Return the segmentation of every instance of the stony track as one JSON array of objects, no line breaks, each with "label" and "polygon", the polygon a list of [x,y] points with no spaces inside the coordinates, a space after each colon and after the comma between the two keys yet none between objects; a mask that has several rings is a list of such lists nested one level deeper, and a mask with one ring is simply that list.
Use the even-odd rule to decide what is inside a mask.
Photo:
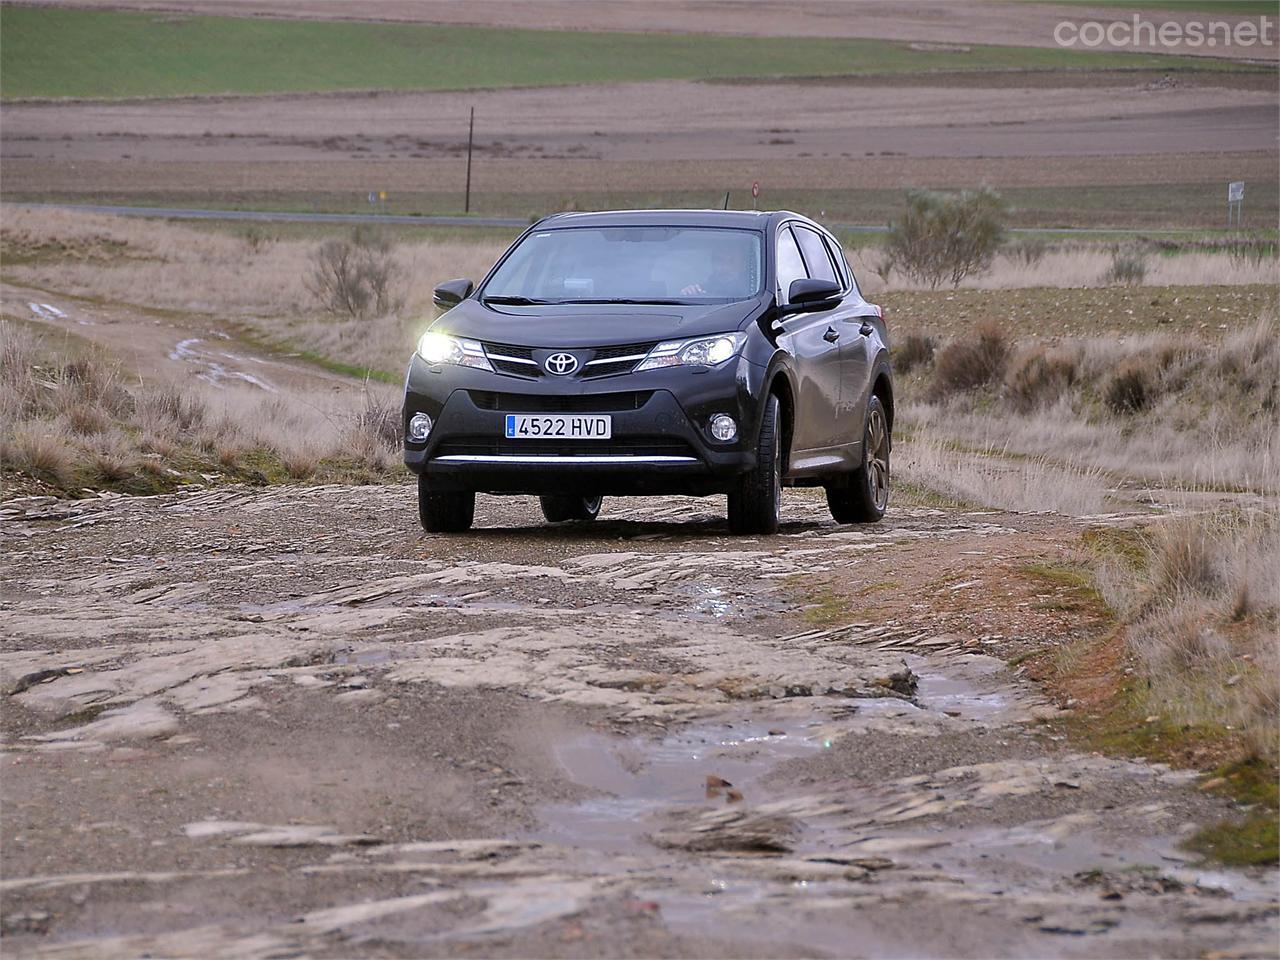
[{"label": "stony track", "polygon": [[[1051,642],[1053,598],[996,573],[1078,535],[1079,523],[1060,518],[902,506],[874,528],[836,527],[816,497],[790,492],[778,537],[728,538],[720,500],[609,501],[596,524],[545,526],[530,499],[481,499],[477,529],[467,536],[426,537],[417,528],[408,486],[208,488],[152,498],[26,499],[0,504],[0,679],[3,683],[3,950],[14,956],[907,956],[1252,956],[1275,952],[1275,874],[1206,870],[1177,845],[1188,830],[1230,812],[1183,771],[1073,751],[1061,731],[1060,711],[1003,659],[1019,648]],[[897,610],[805,623],[796,604],[817,581],[895,589]]]}]

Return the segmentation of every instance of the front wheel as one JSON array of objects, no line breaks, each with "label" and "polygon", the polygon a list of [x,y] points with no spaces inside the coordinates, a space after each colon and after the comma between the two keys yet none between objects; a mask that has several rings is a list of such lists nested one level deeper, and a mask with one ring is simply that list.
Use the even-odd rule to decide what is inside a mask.
[{"label": "front wheel", "polygon": [[731,534],[772,534],[778,531],[780,520],[782,465],[780,406],[777,396],[771,394],[766,400],[757,447],[756,467],[738,479],[736,488],[728,494],[728,522]]},{"label": "front wheel", "polygon": [[602,496],[551,495],[539,497],[542,512],[548,522],[578,521],[588,521],[596,518],[601,508]]},{"label": "front wheel", "polygon": [[431,492],[423,476],[418,478],[418,503],[420,524],[425,531],[435,533],[462,532],[471,528],[474,517],[475,495],[474,491],[457,491]]},{"label": "front wheel", "polygon": [[852,476],[847,486],[826,488],[826,494],[831,513],[838,524],[878,522],[885,514],[889,497],[891,436],[885,411],[879,396],[872,396],[869,402],[864,432],[862,463]]}]

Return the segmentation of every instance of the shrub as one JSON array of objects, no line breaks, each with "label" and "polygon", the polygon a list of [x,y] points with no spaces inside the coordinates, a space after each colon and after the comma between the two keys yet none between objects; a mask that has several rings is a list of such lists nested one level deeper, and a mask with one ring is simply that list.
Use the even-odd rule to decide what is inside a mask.
[{"label": "shrub", "polygon": [[917,367],[924,367],[933,363],[936,345],[933,338],[921,333],[913,332],[905,335],[892,353],[893,363],[899,372],[906,373]]},{"label": "shrub", "polygon": [[932,398],[939,399],[951,393],[983,386],[1002,376],[1007,362],[1008,348],[1003,332],[993,321],[985,321],[976,328],[971,335],[949,342],[937,355],[931,392]]},{"label": "shrub", "polygon": [[376,445],[387,451],[393,452],[399,450],[402,444],[402,409],[396,404],[380,401],[371,394],[366,393],[363,409],[357,412],[355,419],[356,425],[360,433],[366,436]]},{"label": "shrub", "polygon": [[1104,392],[1104,402],[1111,411],[1118,414],[1131,414],[1145,409],[1154,398],[1154,386],[1151,375],[1147,367],[1135,358],[1127,361],[1120,366],[1107,382]]},{"label": "shrub", "polygon": [[1038,238],[1029,238],[1012,245],[1008,248],[1007,254],[1012,261],[1026,267],[1033,267],[1042,260],[1048,249],[1046,242]]},{"label": "shrub", "polygon": [[1145,279],[1147,268],[1146,256],[1137,250],[1126,250],[1119,247],[1112,250],[1112,260],[1110,266],[1103,276],[1103,282],[1109,285],[1123,284],[1128,285],[1141,285]]},{"label": "shrub", "polygon": [[1050,351],[1042,347],[1036,347],[1020,355],[1010,371],[1006,381],[1008,400],[1017,412],[1026,413],[1038,407],[1050,405],[1079,380],[1079,361],[1077,355],[1061,351]]},{"label": "shrub", "polygon": [[935,289],[946,279],[955,287],[967,276],[982,272],[989,267],[1004,238],[1003,220],[1005,205],[996,192],[985,187],[978,190],[949,194],[920,190],[910,190],[905,194],[906,208],[901,218],[890,226],[886,247],[888,256],[892,263],[913,279]]},{"label": "shrub", "polygon": [[326,311],[336,315],[357,318],[387,315],[403,306],[403,296],[400,292],[403,271],[395,256],[393,243],[383,235],[368,228],[358,228],[348,240],[334,238],[325,241],[312,253],[310,274],[304,280],[306,287]]}]

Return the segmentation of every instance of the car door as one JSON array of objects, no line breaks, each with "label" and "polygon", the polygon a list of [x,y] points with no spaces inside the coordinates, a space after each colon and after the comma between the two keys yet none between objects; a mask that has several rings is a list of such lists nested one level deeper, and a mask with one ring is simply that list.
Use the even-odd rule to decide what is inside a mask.
[{"label": "car door", "polygon": [[[832,309],[789,314],[783,318],[781,339],[794,357],[797,379],[792,444],[792,453],[825,450],[839,442],[837,425],[841,378],[839,332],[836,327]],[[794,280],[811,276],[790,224],[779,227],[776,246],[777,297],[780,305],[786,305],[789,288]]]},{"label": "car door", "polygon": [[840,319],[841,340],[841,414],[849,417],[853,426],[851,439],[861,439],[866,402],[869,395],[874,363],[882,345],[879,309],[862,298],[855,278],[839,245],[831,236],[825,234],[823,238],[845,292]]}]

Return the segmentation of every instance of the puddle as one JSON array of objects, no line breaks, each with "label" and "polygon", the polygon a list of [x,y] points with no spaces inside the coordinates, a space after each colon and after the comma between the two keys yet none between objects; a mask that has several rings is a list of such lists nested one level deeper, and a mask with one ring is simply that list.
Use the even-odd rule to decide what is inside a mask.
[{"label": "puddle", "polygon": [[394,659],[390,650],[386,648],[376,648],[378,649],[354,650],[340,652],[334,655],[332,663],[342,665],[367,665],[391,662]]},{"label": "puddle", "polygon": [[[640,738],[619,739],[593,733],[555,747],[554,755],[571,780],[601,793],[579,804],[551,806],[542,810],[543,825],[532,838],[613,853],[632,852],[645,845],[644,837],[659,825],[653,816],[670,808],[722,806],[729,802],[729,790],[739,791],[747,802],[763,800],[764,788],[760,782],[780,761],[812,755],[831,743],[813,728],[801,728],[793,718],[772,723],[765,720],[742,721],[692,727],[657,742]],[[708,777],[720,778],[730,786],[708,788]]]},{"label": "puddle", "polygon": [[171,360],[191,363],[203,369],[195,376],[219,388],[229,381],[242,381],[270,393],[278,392],[273,385],[251,374],[229,369],[222,361],[213,357],[219,356],[225,359],[238,360],[242,359],[231,354],[221,353],[214,354],[197,346],[205,341],[199,338],[191,338],[178,342],[168,356]]}]

